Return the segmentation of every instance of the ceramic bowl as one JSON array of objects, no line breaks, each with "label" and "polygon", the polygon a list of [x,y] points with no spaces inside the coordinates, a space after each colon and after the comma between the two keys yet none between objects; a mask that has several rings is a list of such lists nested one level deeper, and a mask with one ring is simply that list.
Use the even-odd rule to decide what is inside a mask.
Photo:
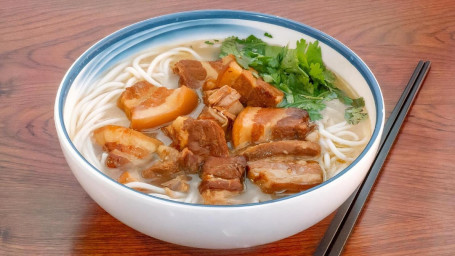
[{"label": "ceramic bowl", "polygon": [[[250,12],[218,10],[206,10],[173,14],[149,19],[119,30],[99,41],[79,57],[65,75],[57,93],[55,105],[55,123],[60,144],[65,157],[73,173],[86,192],[105,210],[120,221],[140,232],[161,240],[185,246],[218,249],[249,247],[272,242],[291,236],[306,229],[320,221],[338,208],[363,180],[377,152],[384,123],[384,105],[381,90],[373,74],[364,62],[350,49],[332,37],[306,25],[280,17]],[[144,49],[202,39],[225,38],[232,35],[245,37],[251,34],[265,39],[269,42],[282,45],[293,44],[297,39],[319,40],[325,64],[352,85],[359,95],[364,97],[372,128],[372,136],[362,153],[351,165],[330,179],[319,185],[303,192],[280,199],[260,203],[225,206],[202,205],[182,203],[156,197],[133,190],[108,177],[83,157],[70,139],[65,121],[71,114],[71,106],[65,106],[71,99],[70,88],[91,85],[118,62],[131,57]],[[273,39],[263,37],[266,32],[273,35]]]}]

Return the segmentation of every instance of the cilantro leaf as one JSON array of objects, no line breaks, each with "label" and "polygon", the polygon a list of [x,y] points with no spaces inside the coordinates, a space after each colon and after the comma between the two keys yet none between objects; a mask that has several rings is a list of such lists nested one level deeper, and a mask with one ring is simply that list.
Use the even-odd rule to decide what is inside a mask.
[{"label": "cilantro leaf", "polygon": [[309,74],[313,79],[313,80],[318,82],[319,83],[324,83],[325,79],[324,76],[324,72],[320,64],[318,63],[311,63],[310,65],[310,69]]},{"label": "cilantro leaf", "polygon": [[361,121],[367,118],[367,114],[368,113],[364,112],[363,107],[356,107],[350,106],[352,107],[348,107],[345,111],[345,118],[349,124],[357,124]]},{"label": "cilantro leaf", "polygon": [[294,102],[286,105],[285,107],[294,107],[304,109],[309,113],[310,119],[314,121],[322,119],[322,115],[320,113],[326,106],[324,103],[322,99],[316,99],[318,100],[307,98],[301,95],[296,95],[298,96],[294,96]]},{"label": "cilantro leaf", "polygon": [[230,54],[232,54],[235,56],[239,56],[240,54],[240,46],[237,42],[237,37],[231,36],[233,37],[229,37],[224,40],[221,47],[220,57],[224,57]]},{"label": "cilantro leaf", "polygon": [[324,65],[322,60],[322,56],[321,49],[319,46],[318,41],[314,41],[316,42],[310,43],[309,42],[308,47],[306,53],[307,59],[309,64],[314,63],[314,64],[318,63],[323,67]]},{"label": "cilantro leaf", "polygon": [[361,108],[365,106],[365,103],[363,98],[361,96],[360,98],[354,99],[353,98],[352,106],[356,108]]},{"label": "cilantro leaf", "polygon": [[365,119],[366,119],[367,115],[367,114],[364,110],[365,103],[363,98],[362,97],[360,98],[354,99],[353,98],[351,107],[348,107],[345,111],[345,118],[349,124],[356,124]]}]

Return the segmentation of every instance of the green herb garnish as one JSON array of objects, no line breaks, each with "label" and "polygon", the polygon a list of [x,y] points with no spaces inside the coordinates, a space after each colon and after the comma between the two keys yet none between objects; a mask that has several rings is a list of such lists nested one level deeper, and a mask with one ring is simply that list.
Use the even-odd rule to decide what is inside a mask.
[{"label": "green herb garnish", "polygon": [[265,31],[264,36],[271,38],[273,38],[273,37],[270,33],[266,32]]},{"label": "green herb garnish", "polygon": [[212,45],[215,43],[209,41],[205,41],[205,44]]},{"label": "green herb garnish", "polygon": [[297,41],[295,49],[291,49],[287,46],[283,47],[279,46],[269,45],[257,37],[251,35],[243,40],[233,36],[226,38],[223,42],[221,47],[220,58],[232,54],[236,57],[237,62],[245,69],[250,67],[255,69],[264,80],[281,90],[285,93],[285,98],[279,105],[279,107],[295,107],[307,110],[312,121],[322,119],[321,111],[326,107],[325,102],[335,99],[339,99],[343,103],[348,106],[345,112],[345,118],[350,124],[355,124],[366,118],[367,114],[364,110],[364,98],[352,99],[334,85],[336,79],[335,74],[326,68],[322,60],[321,48],[318,41],[312,42],[308,42],[303,39]]},{"label": "green herb garnish", "polygon": [[352,105],[345,110],[345,119],[351,124],[356,124],[367,117],[367,113],[364,110],[365,103],[363,98],[357,98],[359,99],[354,99]]}]

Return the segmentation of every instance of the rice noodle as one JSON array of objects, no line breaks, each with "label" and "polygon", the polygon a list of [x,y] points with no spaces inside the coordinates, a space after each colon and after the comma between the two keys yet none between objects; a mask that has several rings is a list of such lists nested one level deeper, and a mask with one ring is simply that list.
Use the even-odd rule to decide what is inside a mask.
[{"label": "rice noodle", "polygon": [[[320,162],[320,165],[325,167],[328,177],[332,177],[338,173],[343,169],[347,167],[347,163],[351,162],[357,157],[358,153],[355,149],[366,144],[367,140],[367,136],[361,139],[357,133],[351,130],[355,127],[345,121],[341,121],[326,128],[324,127],[330,122],[327,120],[323,120],[321,121],[317,121],[318,129],[320,136],[319,142],[321,146],[322,153],[321,154],[322,158]],[[338,115],[344,114],[344,111],[338,111]],[[333,112],[335,108],[329,108],[328,111]]]}]

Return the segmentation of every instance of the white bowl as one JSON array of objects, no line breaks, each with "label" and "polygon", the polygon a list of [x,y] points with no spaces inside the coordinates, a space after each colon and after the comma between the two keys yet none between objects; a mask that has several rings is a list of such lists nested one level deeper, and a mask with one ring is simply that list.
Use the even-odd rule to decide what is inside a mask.
[{"label": "white bowl", "polygon": [[[217,10],[207,10],[167,15],[143,21],[120,30],[99,41],[78,58],[68,71],[63,80],[57,93],[54,118],[58,136],[65,157],[76,178],[89,195],[104,209],[123,223],[145,234],[161,240],[186,246],[219,249],[247,247],[273,242],[295,234],[315,224],[337,209],[363,180],[376,154],[384,123],[384,105],[381,91],[375,78],[367,66],[355,53],[333,38],[309,26],[279,17],[249,12]],[[80,154],[70,139],[64,121],[64,107],[68,100],[68,92],[72,86],[86,86],[91,84],[107,70],[120,61],[133,56],[142,50],[156,46],[175,44],[189,40],[223,38],[233,35],[244,37],[253,34],[263,39],[265,31],[272,34],[274,39],[264,38],[269,42],[283,45],[290,44],[301,38],[320,41],[324,61],[329,69],[333,70],[351,84],[360,96],[364,97],[373,129],[372,137],[359,157],[348,167],[327,181],[306,191],[280,199],[253,204],[222,206],[201,205],[182,203],[159,198],[135,191],[115,181],[97,169]]]}]

